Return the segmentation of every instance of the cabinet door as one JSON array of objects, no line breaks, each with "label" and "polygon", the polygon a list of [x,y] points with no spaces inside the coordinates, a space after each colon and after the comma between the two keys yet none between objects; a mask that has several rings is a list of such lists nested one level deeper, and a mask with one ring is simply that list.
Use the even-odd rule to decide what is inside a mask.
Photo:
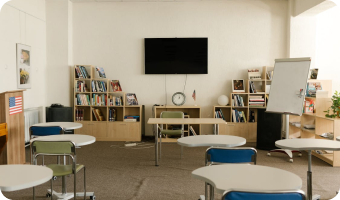
[{"label": "cabinet door", "polygon": [[114,141],[141,141],[141,137],[140,122],[129,122],[131,123],[125,122],[117,122],[113,123],[108,123],[108,137]]},{"label": "cabinet door", "polygon": [[83,126],[82,128],[76,129],[74,131],[75,134],[90,135],[92,135],[92,122],[81,122],[77,121],[77,123],[81,123]]},{"label": "cabinet door", "polygon": [[107,122],[94,122],[96,123],[91,123],[93,124],[92,127],[92,135],[97,138],[106,138],[107,136]]},{"label": "cabinet door", "polygon": [[129,141],[141,141],[141,133],[140,122],[136,122],[138,123],[127,123],[127,127],[128,129],[126,133],[125,132],[126,137],[130,138],[129,139]]},{"label": "cabinet door", "polygon": [[230,135],[239,136],[247,139],[248,137],[248,127],[246,123],[227,123],[226,128],[226,135]]},{"label": "cabinet door", "polygon": [[256,142],[257,138],[257,122],[253,122],[251,123],[247,123],[248,129],[248,135],[246,139],[247,139],[247,142]]}]

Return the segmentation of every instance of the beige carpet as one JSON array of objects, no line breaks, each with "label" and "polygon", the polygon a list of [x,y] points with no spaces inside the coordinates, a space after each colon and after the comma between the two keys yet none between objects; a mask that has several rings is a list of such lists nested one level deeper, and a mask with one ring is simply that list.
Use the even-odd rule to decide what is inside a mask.
[{"label": "beige carpet", "polygon": [[[143,143],[136,147],[125,148],[121,142],[97,142],[77,150],[78,156],[78,163],[86,164],[87,170],[87,190],[95,192],[96,199],[103,200],[109,200],[113,199],[122,200],[133,200],[137,199],[146,200],[194,200],[198,199],[199,195],[204,193],[204,182],[191,178],[191,172],[195,169],[204,166],[204,153],[207,148],[184,148],[184,157],[180,160],[180,147],[176,144],[163,144],[162,157],[159,168],[154,166],[154,148],[153,143],[149,142]],[[333,167],[313,156],[313,163],[312,167],[313,175],[313,194],[320,194],[322,199],[329,199],[334,197],[336,192],[340,186],[340,168]],[[266,157],[267,151],[258,150],[258,165],[263,165],[280,168],[294,173],[300,176],[303,181],[303,189],[306,193],[307,155],[304,151],[302,157],[296,157],[293,164],[288,162],[288,157],[282,154],[275,153],[270,157]],[[32,188],[19,191],[2,193],[10,199],[32,199]],[[50,187],[48,182],[37,187],[36,192],[38,199],[45,199],[46,190]],[[77,191],[83,191],[83,174],[80,172],[78,176],[77,187]],[[54,189],[61,192],[61,177],[54,181]],[[69,193],[73,191],[73,175],[67,179]],[[215,195],[215,199],[220,199],[220,195]],[[46,161],[55,161],[55,159]],[[27,154],[30,152],[26,149]]]}]

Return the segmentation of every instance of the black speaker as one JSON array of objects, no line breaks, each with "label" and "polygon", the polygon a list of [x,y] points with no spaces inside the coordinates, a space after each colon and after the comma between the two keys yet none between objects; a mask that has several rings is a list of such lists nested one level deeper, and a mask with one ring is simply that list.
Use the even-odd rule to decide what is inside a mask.
[{"label": "black speaker", "polygon": [[[73,111],[72,107],[46,107],[46,122],[73,122]],[[65,130],[64,133],[67,134],[73,134],[74,132],[74,130]]]},{"label": "black speaker", "polygon": [[279,148],[274,145],[276,141],[281,139],[281,132],[282,118],[282,114],[270,113],[265,112],[265,109],[258,109],[257,112],[257,144],[256,149],[269,150],[275,149]]}]

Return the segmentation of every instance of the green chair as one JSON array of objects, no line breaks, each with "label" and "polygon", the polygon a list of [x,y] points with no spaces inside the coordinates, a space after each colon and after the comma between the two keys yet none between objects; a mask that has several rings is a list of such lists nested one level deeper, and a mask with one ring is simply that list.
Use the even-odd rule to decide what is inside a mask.
[{"label": "green chair", "polygon": [[[41,155],[42,156],[68,156],[72,159],[73,163],[69,165],[51,164],[46,166],[53,170],[53,176],[65,176],[69,175],[74,174],[74,199],[76,199],[76,173],[83,169],[84,169],[84,200],[86,199],[86,179],[85,166],[80,164],[76,164],[76,148],[74,143],[70,141],[42,141],[36,140],[31,144],[33,163],[35,166],[37,163],[37,157]],[[53,197],[53,184],[51,178],[51,200]],[[33,186],[33,196],[35,200],[35,189]]]},{"label": "green chair", "polygon": [[[184,135],[184,125],[182,124],[180,129],[174,130],[175,129],[171,130],[163,129],[163,125],[160,125],[160,130],[161,128],[160,135],[160,159],[161,157],[161,149],[162,137],[163,135],[168,136],[179,136],[183,137]],[[184,118],[184,113],[179,111],[164,111],[160,114],[160,118]],[[181,158],[182,156],[183,150],[183,146],[181,146]]]}]

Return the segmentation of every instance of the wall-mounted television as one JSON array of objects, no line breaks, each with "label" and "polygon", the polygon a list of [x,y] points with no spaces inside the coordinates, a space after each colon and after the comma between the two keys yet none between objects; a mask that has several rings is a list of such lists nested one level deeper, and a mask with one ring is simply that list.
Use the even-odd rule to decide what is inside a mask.
[{"label": "wall-mounted television", "polygon": [[145,52],[145,74],[208,74],[208,38],[144,38]]}]

